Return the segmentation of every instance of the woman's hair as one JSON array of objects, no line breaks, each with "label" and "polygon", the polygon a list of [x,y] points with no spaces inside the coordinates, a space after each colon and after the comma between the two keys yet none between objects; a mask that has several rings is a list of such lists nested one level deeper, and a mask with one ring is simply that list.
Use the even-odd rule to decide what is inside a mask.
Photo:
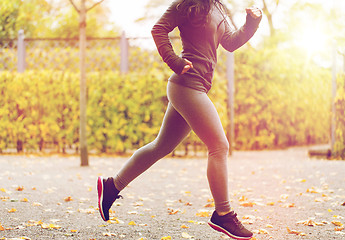
[{"label": "woman's hair", "polygon": [[209,12],[213,4],[216,4],[221,7],[221,8],[224,12],[226,15],[228,13],[227,8],[222,4],[220,0],[181,0],[181,1],[177,6],[177,10],[187,17],[187,18],[192,24],[193,25],[198,26],[202,26],[208,22],[209,14]]}]

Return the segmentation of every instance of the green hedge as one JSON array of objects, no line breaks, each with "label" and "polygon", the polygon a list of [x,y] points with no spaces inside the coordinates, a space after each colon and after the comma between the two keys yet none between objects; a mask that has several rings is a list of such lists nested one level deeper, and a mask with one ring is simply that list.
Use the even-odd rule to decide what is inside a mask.
[{"label": "green hedge", "polygon": [[236,105],[236,126],[235,131],[237,148],[244,149],[250,149],[281,148],[289,146],[317,144],[329,142],[330,130],[331,90],[331,76],[329,70],[320,68],[303,57],[292,53],[293,49],[279,50],[273,48],[256,51],[248,49],[236,55],[236,95],[235,99]]},{"label": "green hedge", "polygon": [[[0,130],[1,134],[0,149],[13,148],[20,150],[24,147],[29,150],[41,149],[55,145],[59,151],[63,151],[68,147],[77,146],[79,134],[79,74],[67,72],[37,71],[28,71],[23,74],[4,72],[0,74],[0,86],[2,107],[0,111]],[[151,71],[147,74],[134,74],[122,75],[112,72],[92,73],[88,74],[88,106],[87,110],[88,118],[87,126],[88,134],[88,142],[90,149],[95,149],[99,151],[122,152],[136,147],[152,140],[159,129],[160,122],[163,116],[167,100],[164,92],[166,75],[160,72]]]},{"label": "green hedge", "polygon": [[[293,59],[288,50],[278,52],[274,50],[256,51],[248,49],[238,52],[235,56],[236,65],[235,72],[236,81],[235,108],[235,149],[270,149],[301,145],[325,143],[329,142],[330,124],[330,82],[331,78],[329,72],[303,60]],[[0,104],[0,152],[13,147],[18,150],[35,151],[53,147],[61,152],[71,148],[78,150],[79,132],[79,73],[52,71],[27,71],[23,74],[7,72],[0,72]],[[166,83],[171,72],[164,68],[153,67],[143,72],[133,72],[123,75],[116,72],[89,72],[88,77],[88,105],[87,109],[88,119],[87,125],[89,150],[94,150],[98,152],[121,153],[135,149],[153,140],[158,132],[167,105],[166,90]],[[226,102],[227,94],[224,65],[219,64],[210,96],[217,108],[224,126],[228,126]],[[200,145],[198,138],[192,133],[179,148],[186,149],[188,145]],[[344,111],[339,108],[344,106],[344,94],[339,93],[338,111]],[[340,150],[345,147],[338,144]],[[221,53],[220,62],[224,60]],[[345,124],[341,123],[342,130]]]}]

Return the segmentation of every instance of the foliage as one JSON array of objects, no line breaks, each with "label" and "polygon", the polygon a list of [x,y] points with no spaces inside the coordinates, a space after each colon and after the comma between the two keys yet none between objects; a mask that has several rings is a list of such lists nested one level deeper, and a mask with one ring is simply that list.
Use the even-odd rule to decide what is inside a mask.
[{"label": "foliage", "polygon": [[[1,138],[0,149],[16,147],[19,152],[24,148],[28,150],[40,150],[46,147],[56,146],[57,150],[62,151],[69,146],[74,146],[78,143],[79,113],[79,74],[69,72],[37,71],[28,71],[23,74],[2,72],[0,79],[1,100],[4,104],[1,109],[0,116],[2,120],[0,126]],[[165,83],[162,79],[168,78],[164,73],[153,71],[145,75],[135,74],[122,75],[112,72],[101,72],[90,73],[88,79],[88,141],[91,149],[96,149],[100,151],[123,152],[153,140],[155,135],[158,131],[166,103],[164,87]],[[146,86],[155,86],[150,89]]]},{"label": "foliage", "polygon": [[[79,17],[68,0],[58,2],[50,0],[32,0],[28,1],[16,0],[1,0],[0,7],[0,39],[16,38],[17,34],[20,29],[23,29],[26,37],[68,37],[72,38],[79,36]],[[87,36],[99,37],[103,36],[118,35],[118,28],[110,22],[108,17],[110,13],[109,9],[101,4],[88,13],[87,24]]]},{"label": "foliage", "polygon": [[[331,78],[329,70],[320,67],[311,61],[301,53],[300,49],[292,48],[280,49],[268,46],[259,50],[249,48],[238,50],[235,55],[235,149],[263,149],[282,148],[290,146],[326,143],[329,141],[331,92]],[[225,72],[224,65],[220,64],[218,71]],[[219,61],[224,61],[222,54]]]},{"label": "foliage", "polygon": [[[282,51],[275,49],[256,51],[249,48],[236,54],[235,134],[236,149],[268,149],[316,143],[328,142],[330,113],[330,108],[329,72],[307,62],[303,64],[290,56],[290,50]],[[67,148],[73,147],[78,151],[79,125],[79,74],[66,71],[36,71],[27,71],[23,74],[6,72],[0,72],[0,86],[2,107],[0,113],[1,120],[0,127],[0,149],[15,148],[19,150],[40,150],[52,146],[62,153]],[[120,74],[116,72],[89,72],[88,77],[88,121],[87,126],[89,148],[102,152],[123,152],[137,148],[153,140],[158,132],[167,102],[165,94],[166,82],[170,74],[166,67],[158,67],[154,64],[151,68],[142,66],[146,70]],[[226,78],[222,70],[224,57],[221,53],[220,64],[215,76],[214,85],[209,94],[219,113],[224,127],[228,125],[226,101],[227,97]],[[195,135],[191,134],[180,147],[187,149],[188,145],[197,146],[201,143]]]}]

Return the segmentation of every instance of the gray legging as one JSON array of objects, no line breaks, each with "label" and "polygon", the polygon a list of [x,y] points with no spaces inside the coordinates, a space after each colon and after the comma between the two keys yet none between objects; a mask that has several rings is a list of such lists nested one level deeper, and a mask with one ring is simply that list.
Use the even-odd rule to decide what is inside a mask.
[{"label": "gray legging", "polygon": [[156,139],[152,142],[137,150],[126,163],[114,179],[115,186],[120,191],[126,187],[129,183],[159,160],[174,150],[177,146],[189,133],[192,129],[196,134],[206,145],[208,149],[208,158],[207,175],[209,184],[215,203],[215,208],[218,213],[230,212],[228,186],[227,159],[228,158],[229,144],[226,137],[218,114],[213,104],[206,93],[182,86],[169,81],[167,88],[167,94],[169,102],[160,131]]}]

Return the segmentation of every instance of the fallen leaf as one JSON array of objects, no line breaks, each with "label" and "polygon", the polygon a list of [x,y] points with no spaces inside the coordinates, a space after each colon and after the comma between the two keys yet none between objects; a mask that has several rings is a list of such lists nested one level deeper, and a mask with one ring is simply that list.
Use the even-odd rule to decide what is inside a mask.
[{"label": "fallen leaf", "polygon": [[136,202],[131,205],[135,206],[144,206],[144,203],[142,202]]},{"label": "fallen leaf", "polygon": [[53,224],[50,224],[42,223],[41,226],[43,229],[60,229],[61,227],[61,226]]},{"label": "fallen leaf", "polygon": [[103,232],[103,236],[116,236],[116,233],[105,232],[104,234]]},{"label": "fallen leaf", "polygon": [[287,194],[281,194],[280,197],[282,199],[286,199],[284,200],[288,199],[289,195]]},{"label": "fallen leaf", "polygon": [[168,214],[171,215],[177,214],[180,210],[179,209],[175,210],[168,208]]},{"label": "fallen leaf", "polygon": [[15,189],[18,191],[23,191],[24,189],[24,187],[23,186],[19,186]]},{"label": "fallen leaf", "polygon": [[131,215],[135,215],[139,213],[136,211],[128,211],[127,213]]},{"label": "fallen leaf", "polygon": [[269,234],[269,232],[265,229],[260,229],[252,231],[257,234]]},{"label": "fallen leaf", "polygon": [[63,199],[65,200],[63,201],[68,202],[73,201],[72,197],[70,196],[67,197]]},{"label": "fallen leaf", "polygon": [[275,204],[274,202],[269,202],[265,205],[272,206],[276,205]]},{"label": "fallen leaf", "polygon": [[190,228],[188,226],[184,225],[182,225],[181,228],[185,229]]},{"label": "fallen leaf", "polygon": [[133,226],[137,225],[134,221],[130,221],[128,224],[128,225],[132,225]]},{"label": "fallen leaf", "polygon": [[28,223],[24,224],[27,226],[37,226],[43,224],[43,222],[41,221],[29,220]]},{"label": "fallen leaf", "polygon": [[5,230],[1,224],[0,222],[0,231],[4,231]]},{"label": "fallen leaf", "polygon": [[344,226],[338,228],[337,227],[333,229],[336,231],[340,231],[344,230]]},{"label": "fallen leaf", "polygon": [[17,211],[17,209],[13,208],[7,211],[10,213],[13,213]]},{"label": "fallen leaf", "polygon": [[19,201],[23,202],[28,202],[28,199],[26,198],[24,198]]},{"label": "fallen leaf", "polygon": [[199,211],[201,212],[196,213],[196,216],[203,217],[210,217],[210,216],[209,212],[203,211]]},{"label": "fallen leaf", "polygon": [[256,204],[252,202],[244,202],[240,204],[241,206],[246,207],[252,207]]},{"label": "fallen leaf", "polygon": [[214,203],[210,203],[208,204],[207,204],[203,207],[208,208],[212,208],[216,205]]},{"label": "fallen leaf", "polygon": [[162,237],[161,240],[172,240],[171,236],[166,236],[168,237]]},{"label": "fallen leaf", "polygon": [[6,201],[10,199],[9,197],[0,196],[0,200],[5,201]]},{"label": "fallen leaf", "polygon": [[239,199],[240,202],[243,202],[248,200],[245,196],[241,196]]},{"label": "fallen leaf", "polygon": [[343,225],[341,222],[337,221],[332,221],[331,223],[335,225],[335,226],[342,227]]},{"label": "fallen leaf", "polygon": [[320,193],[312,187],[311,189],[307,189],[306,192],[309,193]]},{"label": "fallen leaf", "polygon": [[293,203],[284,203],[286,204],[282,204],[281,207],[286,208],[290,208],[295,207],[295,204]]},{"label": "fallen leaf", "polygon": [[324,223],[320,223],[316,222],[311,219],[307,219],[307,220],[298,221],[297,224],[302,224],[306,226],[320,226],[324,225]]},{"label": "fallen leaf", "polygon": [[345,206],[345,202],[340,205]]},{"label": "fallen leaf", "polygon": [[184,232],[181,234],[183,238],[188,239],[194,238],[188,234],[189,233]]},{"label": "fallen leaf", "polygon": [[79,232],[78,231],[78,230],[73,229],[71,230],[70,231],[70,232],[75,233]]},{"label": "fallen leaf", "polygon": [[95,209],[90,208],[88,209],[78,209],[78,212],[84,213],[91,214],[95,213]]},{"label": "fallen leaf", "polygon": [[6,193],[8,191],[6,189],[2,188],[0,188],[0,191]]},{"label": "fallen leaf", "polygon": [[290,230],[288,226],[287,229],[287,230],[289,234],[293,234],[301,236],[306,236],[306,234],[302,232],[294,230]]}]

